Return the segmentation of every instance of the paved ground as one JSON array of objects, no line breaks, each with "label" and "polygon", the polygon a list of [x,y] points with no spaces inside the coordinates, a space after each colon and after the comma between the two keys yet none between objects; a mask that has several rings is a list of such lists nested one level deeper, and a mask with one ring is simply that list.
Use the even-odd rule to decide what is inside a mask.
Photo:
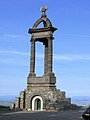
[{"label": "paved ground", "polygon": [[77,111],[71,111],[57,112],[26,112],[28,111],[17,112],[3,113],[0,114],[0,120],[83,120],[82,116],[81,118],[83,111],[84,110],[81,110]]}]

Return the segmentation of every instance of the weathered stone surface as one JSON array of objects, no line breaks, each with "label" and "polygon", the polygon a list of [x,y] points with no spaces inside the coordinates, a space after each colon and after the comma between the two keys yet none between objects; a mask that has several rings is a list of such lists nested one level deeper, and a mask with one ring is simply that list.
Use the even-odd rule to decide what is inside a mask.
[{"label": "weathered stone surface", "polygon": [[15,108],[20,108],[20,97],[17,97],[15,103]]},{"label": "weathered stone surface", "polygon": [[11,109],[15,109],[15,103],[11,103],[10,108]]},{"label": "weathered stone surface", "polygon": [[20,94],[20,108],[23,109],[25,108],[25,103],[26,95],[26,91],[21,91]]},{"label": "weathered stone surface", "polygon": [[64,91],[64,95],[62,91],[60,91],[56,90],[56,89],[52,91],[53,90],[46,90],[45,88],[41,89],[38,89],[34,88],[28,91],[27,92],[27,96],[26,94],[27,98],[27,104],[28,104],[26,109],[32,109],[32,107],[30,103],[32,102],[32,98],[37,95],[38,97],[38,95],[42,97],[44,102],[43,105],[43,109],[46,110],[51,110],[52,108],[52,106],[55,111],[58,107],[59,110],[63,108],[64,108],[65,105],[70,105],[70,99],[65,98],[65,93]]},{"label": "weathered stone surface", "polygon": [[[43,110],[52,111],[56,111],[64,109],[64,107],[72,105],[71,104],[71,100],[70,98],[66,98],[65,93],[64,91],[59,91],[61,90],[56,89],[56,84],[55,86],[56,80],[56,78],[52,68],[53,68],[52,64],[53,58],[53,32],[58,29],[52,27],[51,21],[47,18],[44,9],[43,9],[41,18],[35,22],[32,29],[29,29],[29,33],[31,34],[31,46],[30,63],[30,72],[27,79],[27,86],[26,90],[20,92],[20,97],[17,98],[15,102],[15,108],[17,108],[29,110]],[[44,75],[37,77],[35,71],[35,42],[38,42],[36,41],[42,42],[45,48],[44,51]],[[37,26],[42,22],[43,22],[44,28],[37,28]],[[14,108],[13,106],[12,104],[12,108]]]}]

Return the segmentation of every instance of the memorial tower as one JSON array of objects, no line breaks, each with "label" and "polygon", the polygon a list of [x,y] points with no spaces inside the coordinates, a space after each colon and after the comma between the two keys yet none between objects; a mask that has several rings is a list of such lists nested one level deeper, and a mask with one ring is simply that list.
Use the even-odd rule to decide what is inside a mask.
[{"label": "memorial tower", "polygon": [[[70,106],[71,102],[70,98],[66,98],[65,96],[65,92],[57,89],[55,84],[56,82],[56,77],[53,71],[53,63],[52,65],[53,57],[53,38],[54,40],[53,33],[58,29],[54,27],[53,28],[51,21],[47,18],[46,13],[47,7],[41,7],[42,14],[40,18],[34,24],[32,28],[33,29],[29,29],[28,33],[31,34],[31,41],[30,39],[31,45],[30,62],[30,72],[27,79],[27,88],[23,91],[20,92],[20,97],[17,98],[15,102],[15,108],[17,108],[29,110],[38,110],[42,111],[44,110],[49,111],[47,110],[55,111],[64,109],[66,106]],[[35,72],[35,45],[37,41],[43,43],[44,49],[44,74],[41,76],[37,76]],[[38,28],[38,27],[40,23],[43,23],[43,27],[42,28]]]},{"label": "memorial tower", "polygon": [[[28,32],[29,33],[31,34],[31,47],[30,62],[30,73],[28,77],[28,89],[31,89],[31,87],[39,87],[39,89],[43,89],[43,87],[46,89],[55,89],[56,78],[55,75],[52,70],[53,53],[53,33],[56,29],[57,31],[57,28],[53,27],[50,20],[47,17],[45,11],[46,13],[47,7],[41,7],[42,14],[40,19],[35,22],[31,30],[30,28]],[[35,50],[36,52],[35,48],[35,44],[38,40],[39,42],[43,43],[44,49],[44,75],[39,77],[38,78],[35,72]],[[42,21],[43,24],[43,28],[37,28],[38,26]]]}]

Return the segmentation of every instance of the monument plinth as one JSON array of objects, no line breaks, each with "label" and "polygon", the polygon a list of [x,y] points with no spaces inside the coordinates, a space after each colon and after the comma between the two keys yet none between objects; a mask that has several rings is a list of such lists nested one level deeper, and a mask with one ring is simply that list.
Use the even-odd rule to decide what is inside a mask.
[{"label": "monument plinth", "polygon": [[[30,39],[31,45],[30,62],[30,72],[27,78],[27,87],[24,91],[20,92],[20,97],[16,101],[14,104],[15,104],[15,108],[19,108],[29,110],[42,110],[40,111],[47,110],[59,110],[64,109],[65,106],[69,106],[71,103],[71,102],[70,98],[66,98],[65,96],[65,92],[61,91],[57,89],[55,83],[56,85],[56,77],[53,71],[52,60],[53,62],[53,38],[54,40],[53,33],[58,29],[54,27],[53,28],[51,21],[47,18],[46,13],[47,7],[41,7],[42,14],[40,18],[34,24],[32,28],[33,29],[29,29],[28,33],[31,34],[31,41]],[[44,49],[44,75],[38,77],[35,72],[35,44],[37,41],[43,43]],[[43,28],[38,28],[38,25],[42,22],[43,24]],[[13,104],[12,106],[14,106]]]}]

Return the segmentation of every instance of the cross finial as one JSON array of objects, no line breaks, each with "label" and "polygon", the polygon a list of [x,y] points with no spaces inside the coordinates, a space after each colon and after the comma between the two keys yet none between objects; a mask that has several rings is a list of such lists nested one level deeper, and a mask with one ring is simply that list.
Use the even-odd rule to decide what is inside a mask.
[{"label": "cross finial", "polygon": [[45,6],[41,6],[40,10],[42,11],[42,16],[46,16],[46,14],[45,13],[48,8],[47,6],[43,7]]}]

